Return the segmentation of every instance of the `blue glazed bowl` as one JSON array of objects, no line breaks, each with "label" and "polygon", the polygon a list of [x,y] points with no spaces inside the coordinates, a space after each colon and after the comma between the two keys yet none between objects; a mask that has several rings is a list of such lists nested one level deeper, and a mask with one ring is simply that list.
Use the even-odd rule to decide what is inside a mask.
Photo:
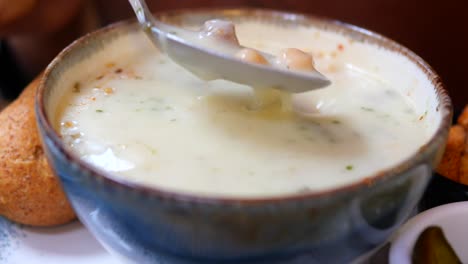
[{"label": "blue glazed bowl", "polygon": [[303,25],[316,27],[345,34],[357,42],[367,42],[405,57],[414,67],[414,73],[426,77],[429,85],[418,93],[428,98],[428,120],[435,120],[433,134],[417,153],[391,169],[381,171],[353,184],[321,192],[305,194],[294,194],[282,197],[246,199],[201,197],[182,193],[176,193],[132,183],[115,177],[84,162],[68,150],[52,124],[64,89],[72,89],[73,73],[89,70],[92,66],[90,58],[121,37],[139,30],[135,22],[125,22],[113,25],[79,39],[63,51],[48,67],[39,88],[36,101],[37,121],[48,158],[60,180],[67,195],[79,218],[98,240],[110,251],[136,263],[337,263],[348,262],[381,245],[400,224],[409,217],[422,195],[431,176],[433,167],[439,161],[447,136],[452,114],[451,103],[438,76],[422,59],[407,49],[384,37],[357,27],[330,20],[281,12],[248,9],[218,10],[183,11],[161,14],[160,18],[171,23],[187,24],[196,23],[215,17],[222,17],[236,21],[240,19],[255,19],[288,26]]}]

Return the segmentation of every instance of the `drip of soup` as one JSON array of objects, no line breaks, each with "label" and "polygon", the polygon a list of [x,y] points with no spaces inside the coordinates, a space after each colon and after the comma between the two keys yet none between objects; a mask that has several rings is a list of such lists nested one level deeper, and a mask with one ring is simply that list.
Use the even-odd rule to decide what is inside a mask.
[{"label": "drip of soup", "polygon": [[[314,55],[314,66],[332,80],[332,86],[302,94],[286,95],[269,90],[257,89],[225,81],[206,82],[197,78],[154,49],[142,34],[132,34],[129,41],[113,43],[117,47],[108,52],[132,50],[112,57],[119,60],[91,62],[103,65],[94,74],[76,81],[69,89],[64,106],[59,115],[56,126],[69,148],[84,161],[129,181],[173,191],[209,196],[240,197],[267,197],[304,192],[321,191],[356,182],[397,164],[415,153],[431,134],[421,119],[421,115],[402,88],[379,75],[378,70],[361,61],[369,59],[362,56],[362,49],[375,50],[375,56],[381,53],[378,48],[367,44],[357,43],[338,34],[305,27],[285,28],[258,22],[246,22],[235,25],[241,45],[280,55],[286,48],[295,47]],[[128,43],[140,43],[137,50]]]}]

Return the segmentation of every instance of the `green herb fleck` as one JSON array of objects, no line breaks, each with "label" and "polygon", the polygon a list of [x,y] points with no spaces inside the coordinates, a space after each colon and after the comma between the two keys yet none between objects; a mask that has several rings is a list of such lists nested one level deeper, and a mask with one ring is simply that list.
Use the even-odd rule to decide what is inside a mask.
[{"label": "green herb fleck", "polygon": [[347,165],[346,168],[346,170],[350,171],[353,170],[354,167],[351,165]]},{"label": "green herb fleck", "polygon": [[157,155],[158,153],[157,149],[153,147],[150,145],[143,143],[139,142],[135,142],[138,144],[144,147],[153,155]]},{"label": "green herb fleck", "polygon": [[97,109],[96,112],[98,113],[100,113],[105,112],[101,109]]},{"label": "green herb fleck", "polygon": [[310,193],[312,190],[308,187],[305,186],[297,190],[297,193],[301,194],[306,193]]},{"label": "green herb fleck", "polygon": [[341,124],[341,121],[339,120],[332,120],[331,123],[334,124]]},{"label": "green herb fleck", "polygon": [[73,92],[76,93],[80,93],[81,89],[81,85],[80,82],[75,82],[73,86]]},{"label": "green herb fleck", "polygon": [[373,108],[367,107],[361,107],[362,110],[369,112],[373,112],[375,110]]},{"label": "green herb fleck", "polygon": [[150,151],[152,155],[156,155],[157,154],[157,150],[153,148],[150,148]]}]

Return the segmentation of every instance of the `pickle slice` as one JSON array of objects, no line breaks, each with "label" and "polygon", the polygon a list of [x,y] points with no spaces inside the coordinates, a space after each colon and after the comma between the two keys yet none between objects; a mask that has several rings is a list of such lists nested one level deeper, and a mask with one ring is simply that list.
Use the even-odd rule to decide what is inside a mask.
[{"label": "pickle slice", "polygon": [[412,257],[412,264],[443,264],[462,263],[458,256],[456,254],[454,250],[450,245],[445,236],[442,229],[437,226],[430,226],[423,231],[418,238],[414,247]]}]

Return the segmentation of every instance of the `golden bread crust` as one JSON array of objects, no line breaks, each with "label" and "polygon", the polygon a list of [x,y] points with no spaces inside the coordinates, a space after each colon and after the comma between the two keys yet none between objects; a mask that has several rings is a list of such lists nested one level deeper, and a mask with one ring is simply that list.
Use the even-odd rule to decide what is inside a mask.
[{"label": "golden bread crust", "polygon": [[450,128],[449,135],[447,143],[444,154],[440,163],[437,169],[438,173],[448,178],[458,182],[459,180],[459,171],[461,162],[461,158],[463,154],[466,137],[466,133],[464,129],[461,125],[455,125]]},{"label": "golden bread crust", "polygon": [[75,215],[57,179],[49,166],[43,151],[35,120],[34,102],[36,90],[40,77],[37,77],[23,92],[18,99],[4,109],[0,114],[0,214],[16,222],[28,225],[39,226],[49,226],[63,224],[75,219]]}]

